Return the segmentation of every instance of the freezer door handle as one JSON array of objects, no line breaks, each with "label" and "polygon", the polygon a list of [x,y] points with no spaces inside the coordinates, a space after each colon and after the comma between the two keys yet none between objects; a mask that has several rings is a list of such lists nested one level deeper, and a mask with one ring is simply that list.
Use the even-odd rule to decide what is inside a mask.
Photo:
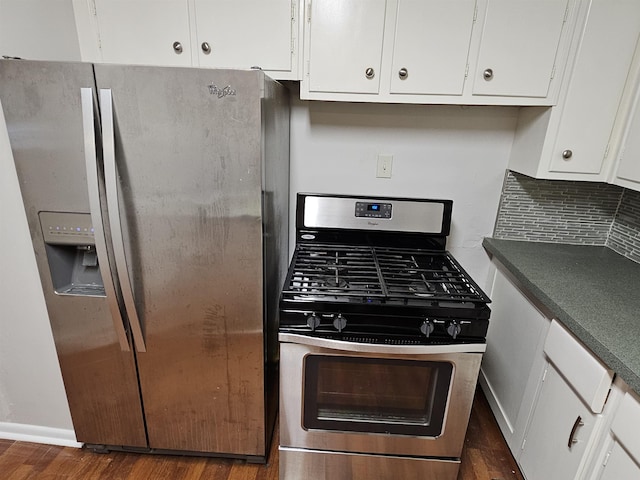
[{"label": "freezer door handle", "polygon": [[84,148],[91,218],[94,234],[95,245],[108,304],[120,346],[122,351],[130,351],[128,338],[119,306],[108,255],[101,208],[100,204],[98,166],[96,151],[96,133],[94,121],[94,107],[93,90],[89,88],[81,88],[81,98],[83,121]]},{"label": "freezer door handle", "polygon": [[135,346],[138,352],[146,352],[145,341],[141,324],[136,307],[124,246],[124,238],[122,228],[118,195],[117,169],[115,151],[115,138],[112,93],[111,89],[100,89],[101,120],[103,140],[102,144],[105,173],[105,184],[109,223],[116,266],[116,270],[118,277],[126,311],[130,324]]}]

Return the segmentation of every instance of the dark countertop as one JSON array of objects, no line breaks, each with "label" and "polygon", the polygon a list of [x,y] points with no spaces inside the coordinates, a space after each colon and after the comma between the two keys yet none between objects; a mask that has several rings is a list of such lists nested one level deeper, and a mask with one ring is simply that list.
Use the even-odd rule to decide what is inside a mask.
[{"label": "dark countertop", "polygon": [[490,253],[556,318],[563,324],[636,392],[640,394],[640,265],[618,254],[606,247],[542,243],[485,238],[483,246]]}]

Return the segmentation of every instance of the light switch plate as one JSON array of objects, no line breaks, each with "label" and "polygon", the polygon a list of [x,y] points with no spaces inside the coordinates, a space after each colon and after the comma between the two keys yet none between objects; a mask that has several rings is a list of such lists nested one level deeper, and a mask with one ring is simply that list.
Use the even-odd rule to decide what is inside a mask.
[{"label": "light switch plate", "polygon": [[377,165],[376,178],[391,178],[392,174],[393,155],[385,154],[379,154],[377,160]]}]

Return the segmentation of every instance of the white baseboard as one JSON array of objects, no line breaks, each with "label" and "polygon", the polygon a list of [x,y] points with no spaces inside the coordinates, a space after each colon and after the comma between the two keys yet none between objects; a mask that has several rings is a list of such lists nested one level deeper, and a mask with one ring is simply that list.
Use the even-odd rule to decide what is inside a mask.
[{"label": "white baseboard", "polygon": [[82,443],[77,442],[74,430],[63,429],[5,422],[0,422],[0,438],[10,440],[55,445],[78,448],[82,447]]}]

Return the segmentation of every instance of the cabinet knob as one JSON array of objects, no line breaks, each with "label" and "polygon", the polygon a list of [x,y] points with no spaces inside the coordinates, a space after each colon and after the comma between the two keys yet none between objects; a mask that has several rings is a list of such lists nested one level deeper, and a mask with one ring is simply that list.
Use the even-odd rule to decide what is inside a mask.
[{"label": "cabinet knob", "polygon": [[488,68],[489,69],[485,69],[483,73],[483,78],[487,81],[491,80],[492,79],[494,74],[492,69]]},{"label": "cabinet knob", "polygon": [[201,48],[204,53],[208,55],[209,54],[211,53],[211,48],[208,42],[204,42],[201,44]]},{"label": "cabinet knob", "polygon": [[180,54],[183,52],[183,48],[182,43],[177,41],[173,43],[173,49],[176,54]]},{"label": "cabinet knob", "polygon": [[567,149],[562,152],[562,157],[567,160],[571,158],[573,154],[572,150]]},{"label": "cabinet knob", "polygon": [[370,67],[365,70],[365,75],[367,79],[371,79],[374,78],[375,74],[375,72],[373,68]]},{"label": "cabinet knob", "polygon": [[405,68],[401,68],[398,73],[399,77],[401,80],[405,80],[408,76],[408,70]]}]

